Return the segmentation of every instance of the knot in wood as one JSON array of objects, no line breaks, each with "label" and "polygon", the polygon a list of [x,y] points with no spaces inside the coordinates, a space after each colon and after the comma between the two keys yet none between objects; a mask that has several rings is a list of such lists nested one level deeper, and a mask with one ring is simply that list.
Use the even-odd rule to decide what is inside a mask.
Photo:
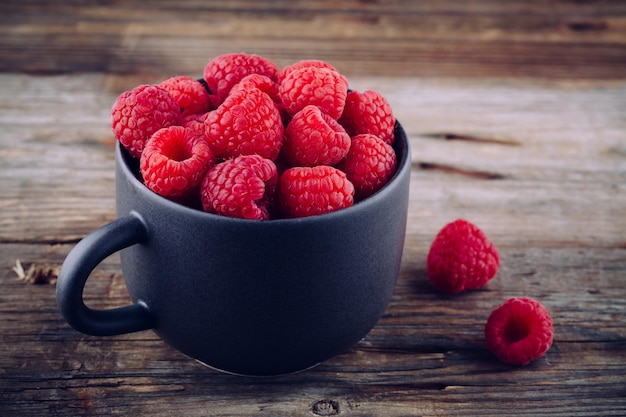
[{"label": "knot in wood", "polygon": [[340,413],[340,409],[338,401],[328,399],[324,399],[318,401],[314,403],[312,407],[312,411],[315,415],[324,416],[329,416],[336,415]]}]

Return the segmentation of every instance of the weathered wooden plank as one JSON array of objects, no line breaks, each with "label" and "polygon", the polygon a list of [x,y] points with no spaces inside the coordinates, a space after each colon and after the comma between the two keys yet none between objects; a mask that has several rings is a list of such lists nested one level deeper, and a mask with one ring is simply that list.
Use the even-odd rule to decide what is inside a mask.
[{"label": "weathered wooden plank", "polygon": [[210,57],[235,50],[266,55],[282,65],[310,57],[334,61],[339,69],[351,75],[465,76],[537,76],[559,78],[622,78],[625,74],[626,40],[625,9],[622,2],[553,2],[548,5],[541,2],[434,2],[420,1],[382,2],[298,2],[288,1],[272,2],[271,7],[262,2],[179,2],[175,6],[160,1],[147,8],[145,2],[134,2],[70,5],[51,2],[21,2],[2,2],[0,19],[0,71],[52,72],[101,71],[122,73],[137,72],[167,72],[184,73],[199,72]]},{"label": "weathered wooden plank", "polygon": [[[0,411],[5,415],[125,415],[136,413],[167,415],[162,406],[190,416],[307,415],[336,407],[345,416],[455,415],[507,415],[512,403],[521,408],[519,415],[622,415],[626,408],[625,367],[626,354],[624,316],[626,309],[623,282],[625,250],[563,248],[546,250],[502,249],[502,270],[494,280],[482,290],[454,296],[443,296],[428,283],[424,271],[427,245],[407,252],[393,300],[383,318],[371,333],[348,352],[303,373],[273,378],[247,378],[222,374],[203,367],[165,345],[151,332],[107,338],[84,336],[69,328],[56,309],[53,285],[29,285],[17,280],[11,269],[10,259],[21,257],[24,263],[60,263],[72,245],[3,244],[0,268],[1,303],[0,340]],[[493,358],[484,345],[482,327],[491,308],[509,296],[523,295],[537,297],[551,310],[555,323],[555,343],[546,356],[527,367],[505,366]],[[85,292],[88,304],[101,309],[128,303],[116,256],[106,261],[91,277]]]},{"label": "weathered wooden plank", "polygon": [[[11,0],[0,3],[0,72],[0,109],[0,416],[70,415],[307,416],[315,415],[386,416],[498,415],[619,416],[626,415],[626,313],[625,274],[626,94],[626,4],[622,1],[434,1],[259,2],[255,1],[117,2]],[[108,125],[109,109],[116,95],[125,89],[181,72],[198,76],[209,57],[237,49],[266,55],[282,65],[310,57],[329,60],[350,77],[352,89],[376,88],[386,96],[411,137],[413,167],[407,242],[398,284],[386,314],[368,336],[346,352],[304,373],[274,378],[242,378],[209,370],[168,347],[152,331],[108,338],[86,337],[71,329],[60,317],[48,271],[56,270],[75,241],[114,216],[113,139]],[[501,251],[502,266],[497,277],[481,290],[450,296],[437,292],[428,280],[424,264],[429,245],[438,228],[458,216],[479,223]],[[481,329],[491,309],[510,296],[533,296],[549,307],[555,322],[555,342],[547,355],[525,368],[500,364],[486,349]],[[129,303],[117,255],[110,257],[90,277],[84,293],[87,304],[100,309]],[[12,270],[17,259],[42,274],[40,286],[26,283]],[[22,71],[72,73],[54,77],[19,75]],[[126,75],[83,75],[83,71],[104,71]],[[576,80],[554,82],[524,76]]]},{"label": "weathered wooden plank", "polygon": [[[445,223],[458,217],[467,217],[481,225],[504,245],[576,245],[608,247],[625,247],[626,220],[621,214],[626,204],[626,136],[626,98],[626,83],[518,83],[501,80],[465,82],[431,79],[412,82],[405,78],[353,77],[350,84],[357,89],[376,88],[387,97],[410,136],[414,166],[408,235],[423,240],[432,235]],[[118,93],[142,82],[157,82],[165,76],[108,77],[99,75],[43,77],[5,74],[0,76],[0,95],[5,103],[21,103],[0,108],[0,122],[4,126],[0,135],[1,181],[0,241],[73,242],[114,217],[114,181],[113,138],[109,124],[109,110]]]}]

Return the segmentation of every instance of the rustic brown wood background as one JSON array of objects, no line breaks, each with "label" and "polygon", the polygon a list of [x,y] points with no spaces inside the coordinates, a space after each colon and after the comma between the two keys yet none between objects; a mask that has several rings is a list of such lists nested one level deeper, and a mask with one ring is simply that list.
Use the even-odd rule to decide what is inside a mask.
[{"label": "rustic brown wood background", "polygon": [[[0,2],[0,416],[255,416],[442,416],[477,415],[626,416],[626,1],[522,1],[195,1],[43,1],[15,0]],[[376,89],[385,95],[411,138],[413,166],[406,248],[396,292],[386,314],[369,335],[350,350],[304,373],[273,378],[241,378],[209,370],[170,348],[151,332],[106,338],[83,336],[66,325],[56,307],[54,277],[67,252],[87,233],[115,218],[113,143],[108,111],[119,93],[140,83],[156,82],[175,74],[201,75],[203,66],[215,55],[234,51],[257,53],[284,65],[306,58],[326,59],[348,76],[353,89]],[[483,289],[453,296],[442,295],[428,283],[424,261],[433,236],[444,224],[460,216],[479,224],[500,250],[503,265],[497,277]],[[500,364],[486,349],[482,329],[490,310],[511,296],[533,296],[549,308],[555,322],[555,343],[545,356],[524,368]],[[110,257],[91,276],[84,291],[87,304],[101,309],[129,303],[117,256]],[[14,270],[19,259],[24,273]]]}]

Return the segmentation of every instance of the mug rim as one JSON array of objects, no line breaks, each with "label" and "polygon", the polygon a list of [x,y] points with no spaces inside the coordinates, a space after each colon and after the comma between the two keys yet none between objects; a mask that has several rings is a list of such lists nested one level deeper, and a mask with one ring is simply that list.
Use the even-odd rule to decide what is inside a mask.
[{"label": "mug rim", "polygon": [[264,220],[248,219],[231,217],[210,213],[175,202],[164,197],[149,189],[137,176],[129,164],[129,160],[135,159],[124,149],[120,142],[116,140],[115,152],[116,163],[130,183],[143,197],[174,211],[180,211],[187,215],[219,221],[229,222],[249,225],[253,227],[278,227],[282,225],[308,224],[325,219],[329,220],[338,219],[355,214],[382,199],[386,199],[405,173],[411,167],[410,148],[408,137],[401,124],[396,120],[394,128],[394,142],[392,146],[400,158],[397,159],[396,171],[387,184],[371,195],[349,207],[327,213],[297,218],[280,218]]}]

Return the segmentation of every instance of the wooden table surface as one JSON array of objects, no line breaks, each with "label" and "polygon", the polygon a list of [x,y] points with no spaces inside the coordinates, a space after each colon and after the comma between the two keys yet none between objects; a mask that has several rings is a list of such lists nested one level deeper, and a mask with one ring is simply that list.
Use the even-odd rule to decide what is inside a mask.
[{"label": "wooden table surface", "polygon": [[[484,415],[626,416],[626,1],[390,1],[254,1],[55,2],[14,0],[0,5],[0,416],[432,416]],[[349,78],[352,89],[377,89],[387,98],[410,138],[413,165],[406,244],[397,288],[383,318],[363,340],[344,353],[302,373],[270,378],[238,377],[207,369],[167,346],[151,331],[116,337],[93,337],[80,334],[65,323],[56,306],[54,278],[68,251],[87,233],[114,219],[114,140],[110,127],[110,108],[117,95],[129,88],[180,74],[200,76],[205,63],[215,55],[232,51],[262,54],[282,66],[305,58],[327,59]],[[462,216],[482,228],[500,251],[502,265],[497,277],[484,288],[457,295],[442,295],[428,281],[424,262],[433,237],[444,224]],[[555,325],[554,344],[545,356],[523,368],[500,363],[486,348],[482,328],[492,309],[514,295],[534,297],[550,309]],[[93,273],[85,289],[86,303],[93,308],[112,308],[129,302],[117,255],[111,256]]]}]

